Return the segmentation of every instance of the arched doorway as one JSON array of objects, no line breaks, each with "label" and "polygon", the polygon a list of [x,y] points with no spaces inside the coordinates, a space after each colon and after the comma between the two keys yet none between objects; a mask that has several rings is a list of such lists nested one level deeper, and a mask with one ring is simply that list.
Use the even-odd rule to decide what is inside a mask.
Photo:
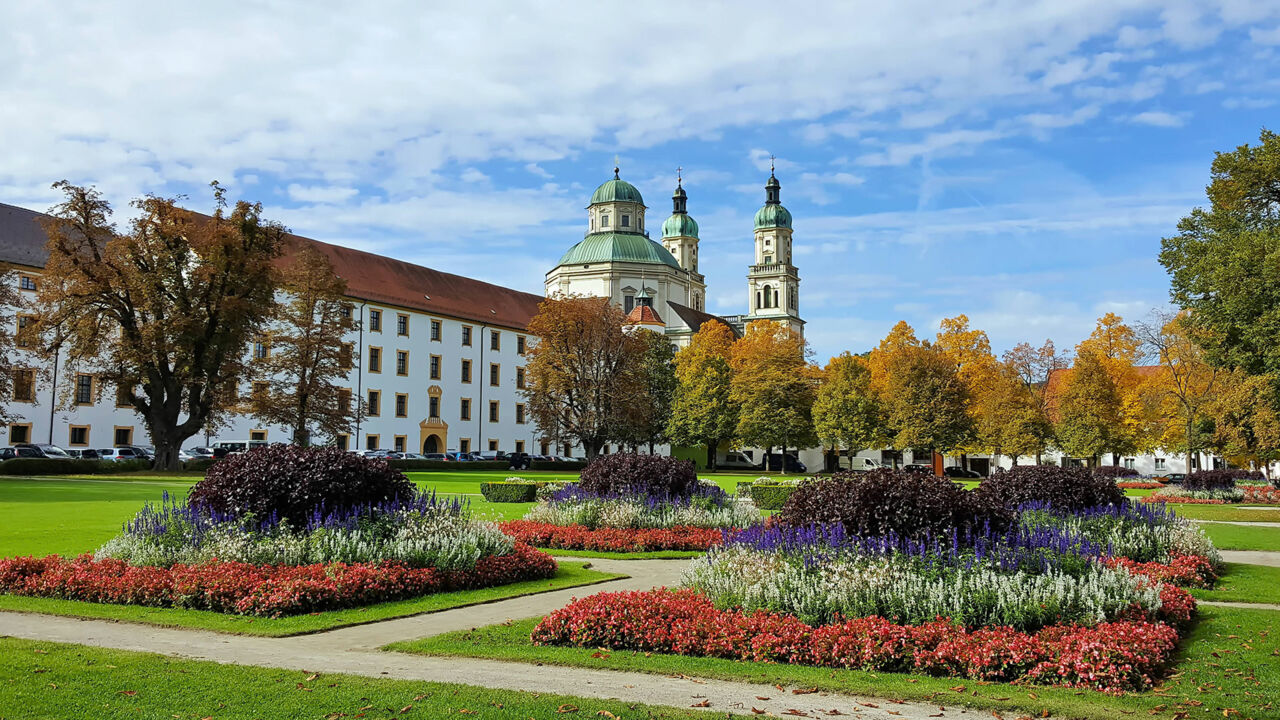
[{"label": "arched doorway", "polygon": [[422,452],[425,454],[436,453],[443,452],[440,448],[440,441],[437,435],[431,434],[433,435],[428,435],[424,441]]}]

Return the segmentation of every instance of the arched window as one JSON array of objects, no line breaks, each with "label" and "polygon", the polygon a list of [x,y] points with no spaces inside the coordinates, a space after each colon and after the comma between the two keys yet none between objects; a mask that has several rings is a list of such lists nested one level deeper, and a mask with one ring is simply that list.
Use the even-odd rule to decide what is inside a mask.
[{"label": "arched window", "polygon": [[762,301],[762,296],[760,291],[756,291],[756,302],[755,304],[757,309],[763,308]]},{"label": "arched window", "polygon": [[764,303],[763,307],[766,308],[774,307],[776,303],[776,295],[769,284],[763,287]]}]

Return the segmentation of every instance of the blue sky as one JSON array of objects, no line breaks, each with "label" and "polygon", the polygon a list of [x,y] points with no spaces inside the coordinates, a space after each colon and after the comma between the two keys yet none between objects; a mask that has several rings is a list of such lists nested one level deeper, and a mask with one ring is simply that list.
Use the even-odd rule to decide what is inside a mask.
[{"label": "blue sky", "polygon": [[1023,340],[1073,346],[1107,310],[1135,319],[1167,301],[1167,278],[1156,260],[1160,240],[1202,197],[1213,152],[1256,141],[1260,127],[1275,123],[1280,95],[1280,1],[1202,2],[959,0],[786,6],[768,2],[608,4],[472,2],[429,12],[416,3],[252,4],[185,9],[182,4],[6,3],[0,10],[0,200],[44,211],[54,200],[48,185],[61,178],[97,185],[126,216],[128,200],[140,194],[189,195],[193,208],[208,209],[207,181],[217,179],[299,233],[538,293],[545,273],[584,230],[586,200],[619,155],[623,176],[643,190],[654,223],[668,214],[676,166],[684,166],[690,212],[700,223],[710,311],[744,313],[753,214],[762,202],[770,154],[776,154],[783,201],[793,213],[803,312],[816,359],[869,348],[902,318],[929,335],[943,317],[966,313],[1000,351]]}]

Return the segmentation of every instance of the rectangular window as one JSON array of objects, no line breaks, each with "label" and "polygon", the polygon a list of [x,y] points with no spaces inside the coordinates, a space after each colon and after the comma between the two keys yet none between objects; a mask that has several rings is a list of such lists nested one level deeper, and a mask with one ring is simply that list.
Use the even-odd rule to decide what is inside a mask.
[{"label": "rectangular window", "polygon": [[397,393],[395,399],[395,416],[401,418],[407,417],[407,412],[408,394]]},{"label": "rectangular window", "polygon": [[409,336],[409,316],[406,314],[397,314],[397,336]]},{"label": "rectangular window", "polygon": [[525,368],[517,368],[516,373],[516,387],[519,389],[526,389]]},{"label": "rectangular window", "polygon": [[494,387],[499,386],[500,374],[500,365],[495,363],[491,363],[489,369],[489,384]]},{"label": "rectangular window", "polygon": [[116,447],[132,445],[133,433],[133,427],[126,427],[116,426],[114,429],[114,435],[113,440]]},{"label": "rectangular window", "polygon": [[369,390],[367,394],[367,414],[372,417],[380,416],[380,391],[374,390]]},{"label": "rectangular window", "polygon": [[624,213],[621,217],[621,227],[630,227],[630,216]]},{"label": "rectangular window", "polygon": [[1162,470],[1166,469],[1166,460],[1163,458],[1154,458],[1154,469],[1158,470]]},{"label": "rectangular window", "polygon": [[21,290],[30,291],[36,291],[38,287],[34,276],[24,274],[19,275],[19,286]]},{"label": "rectangular window", "polygon": [[518,335],[516,341],[517,345],[516,351],[518,355],[524,355],[526,351],[526,337],[522,335]]},{"label": "rectangular window", "polygon": [[340,369],[346,371],[350,370],[353,366],[354,350],[354,343],[343,343],[339,350],[338,360]]},{"label": "rectangular window", "polygon": [[462,330],[461,336],[462,338],[461,344],[464,346],[472,346],[472,327],[464,325],[461,330]]},{"label": "rectangular window", "polygon": [[437,419],[440,417],[439,412],[439,406],[440,398],[437,396],[429,396],[429,412],[428,417],[432,419]]},{"label": "rectangular window", "polygon": [[515,441],[515,452],[520,453],[524,453],[525,445],[524,441]]},{"label": "rectangular window", "polygon": [[469,438],[464,438],[459,440],[459,451],[464,454],[469,453],[470,451],[470,446],[471,442]]},{"label": "rectangular window", "polygon": [[396,374],[400,376],[407,376],[409,366],[408,361],[409,355],[408,351],[396,350]]},{"label": "rectangular window", "polygon": [[381,347],[370,346],[368,349],[368,371],[372,373],[381,373]]},{"label": "rectangular window", "polygon": [[366,450],[375,450],[379,449],[379,444],[380,436],[376,434],[366,434]]},{"label": "rectangular window", "polygon": [[87,446],[89,443],[89,426],[76,426],[74,425],[69,427],[69,436],[68,443],[72,446]]},{"label": "rectangular window", "polygon": [[30,369],[17,369],[13,371],[13,400],[19,402],[35,402],[35,371]]},{"label": "rectangular window", "polygon": [[490,401],[489,406],[489,422],[499,422],[499,401]]},{"label": "rectangular window", "polygon": [[441,356],[437,355],[431,355],[429,362],[429,377],[433,380],[439,380],[441,377]]},{"label": "rectangular window", "polygon": [[604,213],[601,217],[601,224],[602,228],[610,228],[610,216]]},{"label": "rectangular window", "polygon": [[430,340],[435,341],[440,341],[442,333],[442,325],[441,321],[432,319],[430,325]]},{"label": "rectangular window", "polygon": [[1135,469],[1135,458],[1124,458],[1124,467],[1127,469]]},{"label": "rectangular window", "polygon": [[369,330],[372,332],[381,332],[381,320],[382,314],[381,310],[371,309],[369,311]]},{"label": "rectangular window", "polygon": [[395,452],[401,453],[405,452],[407,436],[399,435],[395,435],[393,442],[393,448]]},{"label": "rectangular window", "polygon": [[549,442],[543,441],[540,445],[540,454],[544,456],[550,455],[549,446]]},{"label": "rectangular window", "polygon": [[76,375],[75,396],[74,401],[76,405],[89,405],[93,403],[93,376],[86,374],[80,374]]},{"label": "rectangular window", "polygon": [[494,452],[498,451],[499,445],[498,441],[492,439],[488,441],[488,447],[489,451]]},{"label": "rectangular window", "polygon": [[36,317],[32,315],[20,314],[17,317],[17,331],[14,337],[14,344],[18,347],[29,347],[31,343],[25,330],[35,325]]},{"label": "rectangular window", "polygon": [[628,314],[634,309],[635,305],[635,297],[631,295],[624,296],[624,313]]},{"label": "rectangular window", "polygon": [[[132,393],[132,388],[125,386],[117,386],[115,403],[117,408],[131,407],[130,396]],[[231,383],[231,388],[235,389],[235,384]],[[233,395],[232,401],[234,404],[235,400]]]},{"label": "rectangular window", "polygon": [[339,449],[346,451],[349,449],[349,443],[350,439],[348,434],[338,434],[334,440],[334,446]]},{"label": "rectangular window", "polygon": [[462,398],[460,401],[460,420],[467,421],[471,420],[471,402],[470,398]]},{"label": "rectangular window", "polygon": [[461,383],[471,383],[472,367],[472,361],[468,359],[463,359],[461,362]]},{"label": "rectangular window", "polygon": [[252,384],[252,398],[254,402],[265,402],[267,398],[269,390],[269,386],[267,382],[263,381],[259,381]]},{"label": "rectangular window", "polygon": [[351,405],[352,391],[348,388],[342,388],[338,390],[337,399],[338,411],[345,416],[351,414]]},{"label": "rectangular window", "polygon": [[516,420],[517,424],[525,424],[525,404],[516,404]]},{"label": "rectangular window", "polygon": [[252,430],[250,433],[250,441],[256,443],[265,443],[267,440],[267,430]]},{"label": "rectangular window", "polygon": [[[342,319],[347,320],[352,319],[353,309],[351,304],[347,303],[342,306],[340,310],[340,315]],[[344,446],[343,449],[347,449]]]},{"label": "rectangular window", "polygon": [[501,346],[500,339],[500,333],[495,330],[491,330],[490,334],[491,340],[491,351],[499,351]]},{"label": "rectangular window", "polygon": [[8,429],[8,440],[10,444],[27,443],[31,441],[31,423],[11,423]]},{"label": "rectangular window", "polygon": [[265,338],[260,338],[253,343],[252,357],[256,360],[261,360],[269,357],[269,347]]}]

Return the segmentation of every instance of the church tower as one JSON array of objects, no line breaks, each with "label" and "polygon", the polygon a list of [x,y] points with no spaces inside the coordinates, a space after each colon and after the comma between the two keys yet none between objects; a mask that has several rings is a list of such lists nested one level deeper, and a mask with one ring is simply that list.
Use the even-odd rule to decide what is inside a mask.
[{"label": "church tower", "polygon": [[766,203],[756,214],[754,224],[755,262],[748,271],[749,299],[749,313],[745,319],[747,323],[757,320],[774,320],[787,325],[792,332],[802,337],[804,322],[799,315],[798,299],[799,276],[797,268],[793,265],[792,232],[792,215],[780,202],[780,184],[771,168],[771,175],[766,184]]},{"label": "church tower", "polygon": [[682,178],[678,175],[677,187],[673,194],[673,210],[671,216],[665,220],[662,226],[662,242],[681,267],[690,273],[690,285],[689,306],[698,311],[705,311],[705,278],[698,270],[698,224],[687,212],[687,195],[682,186]]}]

